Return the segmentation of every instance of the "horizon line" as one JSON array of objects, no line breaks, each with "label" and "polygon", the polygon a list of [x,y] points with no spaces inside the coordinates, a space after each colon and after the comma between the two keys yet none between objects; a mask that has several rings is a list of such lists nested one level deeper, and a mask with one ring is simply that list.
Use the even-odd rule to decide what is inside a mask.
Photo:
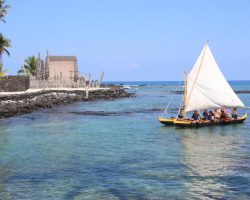
[{"label": "horizon line", "polygon": [[[184,81],[174,80],[131,80],[133,81],[129,80],[131,81],[125,81],[127,80],[121,81],[122,80],[118,81],[114,81],[111,80],[107,81],[101,81],[104,82],[182,82]],[[250,80],[226,80],[229,81],[250,81]]]}]

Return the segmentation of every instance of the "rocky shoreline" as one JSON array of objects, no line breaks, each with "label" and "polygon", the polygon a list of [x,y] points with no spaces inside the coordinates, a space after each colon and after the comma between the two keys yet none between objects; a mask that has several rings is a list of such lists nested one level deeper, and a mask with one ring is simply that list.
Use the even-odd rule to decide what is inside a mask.
[{"label": "rocky shoreline", "polygon": [[54,106],[69,104],[76,102],[83,101],[106,100],[110,100],[120,98],[132,97],[134,95],[123,90],[125,89],[118,88],[114,89],[110,89],[88,90],[44,90],[40,91],[23,93],[19,94],[14,94],[0,95],[0,118],[5,118],[23,114],[29,113],[33,111],[45,108],[50,108]]}]

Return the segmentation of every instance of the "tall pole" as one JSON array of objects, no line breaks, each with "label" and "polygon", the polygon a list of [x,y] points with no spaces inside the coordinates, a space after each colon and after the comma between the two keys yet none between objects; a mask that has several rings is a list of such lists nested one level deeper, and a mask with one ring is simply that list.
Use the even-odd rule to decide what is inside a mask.
[{"label": "tall pole", "polygon": [[187,83],[188,73],[186,69],[184,72],[184,115],[186,118],[186,113],[187,99]]},{"label": "tall pole", "polygon": [[102,72],[99,83],[99,88],[100,86],[104,76],[104,72]]},{"label": "tall pole", "polygon": [[[195,85],[197,81],[198,76],[200,72],[202,65],[206,50],[208,46],[208,43],[206,42],[203,54],[199,65],[198,71],[197,73],[191,89],[189,94],[186,100],[186,106],[187,106],[188,102],[189,104],[190,97],[193,91]],[[186,112],[186,107],[184,109],[184,115]]]}]

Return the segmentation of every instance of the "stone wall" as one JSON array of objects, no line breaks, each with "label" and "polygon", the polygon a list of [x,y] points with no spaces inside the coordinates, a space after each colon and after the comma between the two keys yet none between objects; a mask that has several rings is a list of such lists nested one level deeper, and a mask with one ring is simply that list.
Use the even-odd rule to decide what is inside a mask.
[{"label": "stone wall", "polygon": [[92,90],[88,91],[80,90],[69,91],[65,90],[50,90],[35,92],[31,92],[27,93],[27,92],[19,94],[12,94],[0,96],[0,118],[4,118],[13,116],[32,112],[32,111],[44,108],[49,108],[54,106],[73,103],[79,101],[92,101],[101,99],[108,100],[112,99],[128,97],[132,97],[133,94],[128,93],[122,89],[107,89],[105,90]]},{"label": "stone wall", "polygon": [[30,86],[29,77],[25,76],[2,76],[4,77],[0,77],[0,92],[9,92],[24,91],[30,88]]}]

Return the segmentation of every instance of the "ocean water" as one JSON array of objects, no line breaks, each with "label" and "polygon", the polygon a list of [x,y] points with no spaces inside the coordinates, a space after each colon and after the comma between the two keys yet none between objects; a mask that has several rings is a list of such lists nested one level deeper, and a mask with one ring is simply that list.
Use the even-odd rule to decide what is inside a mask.
[{"label": "ocean water", "polygon": [[[169,115],[174,115],[178,108],[181,95],[172,95],[169,91],[176,89],[177,82],[130,82],[125,84],[132,85],[131,91],[136,92],[136,97],[109,101],[82,102],[38,111],[25,115],[0,120],[0,199],[92,199],[216,199],[250,199],[250,127],[249,118],[244,124],[215,127],[207,127],[196,129],[185,129],[162,126],[157,119],[167,105],[169,100],[173,99],[169,107]],[[236,90],[250,90],[250,81],[239,82],[235,81],[230,83]],[[238,94],[246,106],[250,106],[250,94]],[[242,110],[241,113],[247,112],[249,115],[249,110]]]}]

